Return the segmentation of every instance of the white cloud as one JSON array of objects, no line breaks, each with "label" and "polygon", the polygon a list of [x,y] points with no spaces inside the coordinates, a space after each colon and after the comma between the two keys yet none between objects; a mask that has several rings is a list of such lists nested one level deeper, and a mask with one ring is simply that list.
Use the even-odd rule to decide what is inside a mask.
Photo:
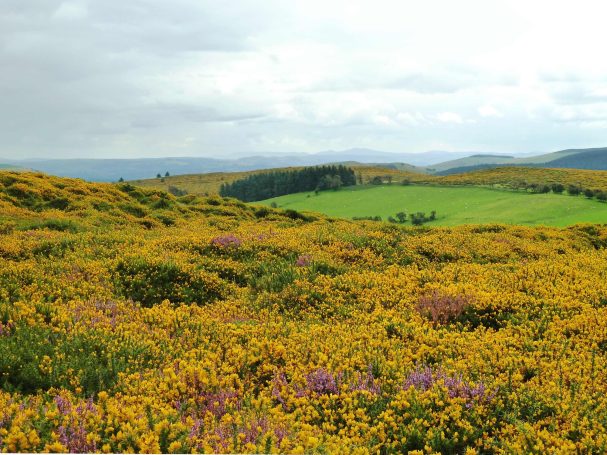
[{"label": "white cloud", "polygon": [[459,114],[451,112],[443,112],[438,114],[434,117],[440,122],[447,123],[461,124],[465,122],[463,119]]},{"label": "white cloud", "polygon": [[[363,146],[394,151],[417,151],[440,147],[478,151],[549,150],[582,145],[604,145],[605,104],[607,100],[607,60],[603,58],[603,19],[607,14],[607,6],[595,1],[583,0],[575,4],[566,1],[480,0],[408,2],[347,0],[294,2],[242,0],[220,3],[195,0],[102,0],[3,0],[0,16],[0,92],[0,156],[155,156],[306,151]],[[474,118],[501,118],[500,122],[474,122]]]},{"label": "white cloud", "polygon": [[86,5],[81,2],[70,1],[61,3],[53,15],[53,19],[64,20],[80,20],[85,18],[88,14],[88,9]]},{"label": "white cloud", "polygon": [[503,114],[494,107],[490,105],[483,105],[478,108],[478,113],[483,117],[503,117]]}]

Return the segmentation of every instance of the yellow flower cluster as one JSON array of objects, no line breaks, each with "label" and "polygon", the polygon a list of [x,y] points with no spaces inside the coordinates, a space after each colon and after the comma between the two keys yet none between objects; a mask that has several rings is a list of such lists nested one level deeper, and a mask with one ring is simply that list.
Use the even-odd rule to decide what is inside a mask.
[{"label": "yellow flower cluster", "polygon": [[[486,226],[432,229],[409,229],[378,223],[292,219],[273,209],[259,217],[252,208],[232,200],[188,196],[177,198],[131,187],[93,184],[32,174],[0,173],[0,305],[0,451],[27,452],[408,453],[602,453],[607,445],[607,227],[584,225],[566,229]],[[419,310],[422,300],[426,309],[443,311],[441,320]]]}]

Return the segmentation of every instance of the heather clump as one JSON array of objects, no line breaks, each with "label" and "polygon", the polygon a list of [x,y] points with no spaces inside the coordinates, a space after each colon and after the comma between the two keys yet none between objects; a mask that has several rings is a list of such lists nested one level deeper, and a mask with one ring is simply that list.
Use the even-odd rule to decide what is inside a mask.
[{"label": "heather clump", "polygon": [[438,290],[433,290],[432,292],[421,295],[418,299],[415,307],[419,313],[435,324],[445,324],[457,321],[469,307],[471,299],[467,296],[463,295],[454,295],[442,292]]}]

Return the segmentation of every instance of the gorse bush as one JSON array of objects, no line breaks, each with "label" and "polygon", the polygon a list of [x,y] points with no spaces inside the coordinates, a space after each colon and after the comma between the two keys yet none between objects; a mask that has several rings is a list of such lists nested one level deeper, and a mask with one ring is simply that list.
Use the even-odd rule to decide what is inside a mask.
[{"label": "gorse bush", "polygon": [[[0,250],[0,450],[8,452],[325,453],[556,453],[604,453],[607,446],[607,279],[607,226],[584,224],[563,229],[501,225],[467,226],[441,228],[349,221],[269,209],[267,214],[233,199],[192,195],[180,197],[127,185],[95,184],[28,173],[0,173],[0,211],[2,219]],[[526,183],[556,183],[560,174],[523,171]],[[479,172],[474,181],[502,177],[499,184],[515,184],[512,171]],[[582,172],[561,183],[596,189],[603,187]],[[124,204],[142,208],[145,217],[123,211]],[[378,169],[361,177],[389,175],[389,170]],[[473,175],[449,177],[463,182]]]},{"label": "gorse bush", "polygon": [[31,394],[41,391],[47,391],[52,387],[66,389],[85,396],[93,396],[104,390],[112,389],[117,382],[119,373],[126,371],[130,363],[137,362],[141,365],[152,365],[154,359],[144,346],[134,347],[127,344],[112,354],[107,349],[108,340],[102,333],[77,334],[79,335],[58,334],[47,328],[19,325],[8,335],[0,336],[0,382],[4,390]]},{"label": "gorse bush", "polygon": [[51,219],[43,221],[27,224],[19,228],[22,230],[28,230],[45,229],[62,232],[69,232],[74,233],[78,232],[81,228],[77,223],[71,220],[57,219]]},{"label": "gorse bush", "polygon": [[202,305],[207,304],[223,296],[224,292],[224,284],[218,277],[211,274],[207,274],[202,271],[188,271],[184,270],[174,263],[155,260],[151,261],[140,257],[119,260],[115,270],[115,279],[117,292],[124,297],[139,302],[144,306],[151,306],[166,300],[176,303],[194,303]]}]

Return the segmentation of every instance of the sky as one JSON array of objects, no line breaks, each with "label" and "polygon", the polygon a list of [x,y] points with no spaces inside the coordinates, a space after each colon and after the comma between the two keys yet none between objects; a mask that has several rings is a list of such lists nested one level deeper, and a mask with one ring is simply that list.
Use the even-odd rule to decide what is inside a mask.
[{"label": "sky", "polygon": [[44,158],[204,156],[222,158],[268,153],[306,153],[362,147],[394,152],[421,152],[431,150],[494,152],[547,152],[573,147],[607,146],[607,61],[604,50],[604,19],[607,15],[607,4],[601,1],[487,0],[362,1],[218,0],[0,0],[0,157],[16,159]]}]

